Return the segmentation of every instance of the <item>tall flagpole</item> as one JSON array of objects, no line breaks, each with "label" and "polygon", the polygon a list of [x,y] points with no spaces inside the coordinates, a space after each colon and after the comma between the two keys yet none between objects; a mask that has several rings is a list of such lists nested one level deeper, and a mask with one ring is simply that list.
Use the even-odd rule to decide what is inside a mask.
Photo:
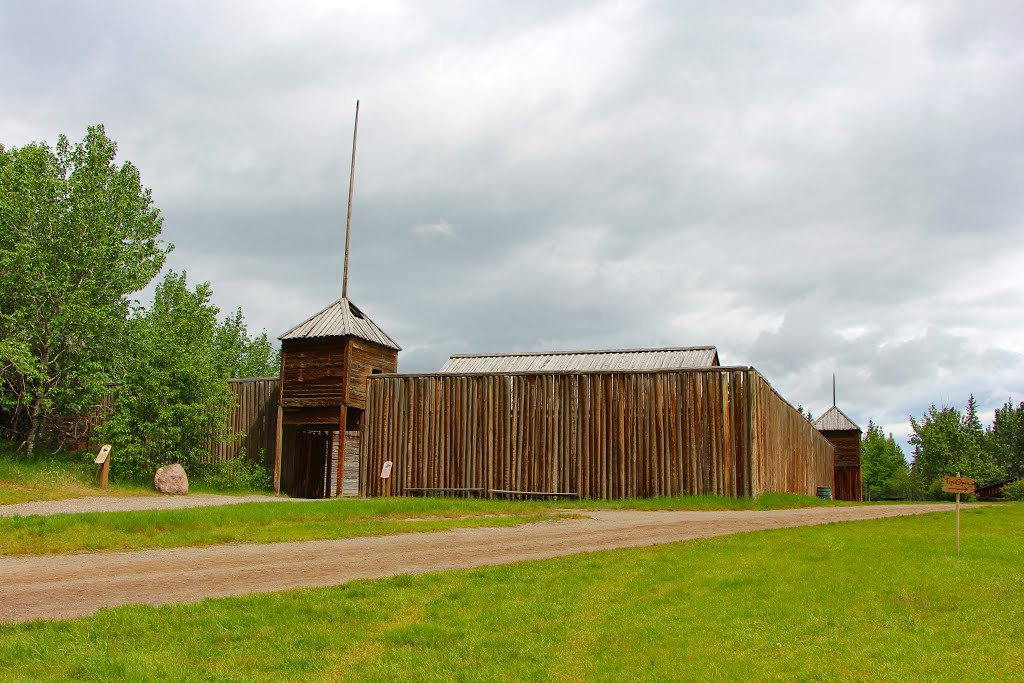
[{"label": "tall flagpole", "polygon": [[358,99],[356,102],[351,161],[350,172],[350,182],[348,194],[344,262],[342,298],[347,298],[347,292],[349,261],[352,207],[354,183],[354,176],[356,152],[356,144],[358,127],[359,105]]}]

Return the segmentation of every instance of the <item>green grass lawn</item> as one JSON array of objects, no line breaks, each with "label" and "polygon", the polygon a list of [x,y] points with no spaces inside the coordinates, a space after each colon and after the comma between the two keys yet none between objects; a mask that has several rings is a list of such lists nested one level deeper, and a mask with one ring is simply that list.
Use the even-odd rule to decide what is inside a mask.
[{"label": "green grass lawn", "polygon": [[1024,505],[1014,504],[964,511],[962,555],[953,553],[953,513],[761,532],[647,548],[602,552],[516,565],[351,583],[346,585],[156,608],[138,606],[109,609],[83,620],[0,626],[0,679],[159,680],[573,681],[758,680],[855,681],[1018,681],[1024,678]]},{"label": "green grass lawn", "polygon": [[344,538],[428,531],[470,526],[504,526],[539,521],[567,514],[603,508],[661,510],[761,510],[837,504],[807,496],[772,494],[755,499],[702,496],[614,501],[515,501],[439,498],[338,499],[297,503],[256,503],[177,510],[91,513],[69,515],[0,517],[0,555],[56,553],[105,550],[131,550],[250,542],[261,543]]},{"label": "green grass lawn", "polygon": [[558,503],[557,506],[564,509],[628,509],[656,511],[661,510],[692,510],[696,511],[731,510],[765,510],[788,509],[808,507],[832,507],[862,504],[820,499],[813,496],[787,493],[769,493],[756,498],[707,495],[641,498],[637,499],[605,500],[571,500]]},{"label": "green grass lawn", "polygon": [[242,542],[262,543],[388,535],[397,533],[430,531],[473,526],[506,526],[552,519],[556,514],[536,503],[434,498],[392,498],[388,499],[340,499],[294,503],[250,503],[178,510],[118,512],[0,517],[0,555],[61,553],[74,551],[125,550],[211,545]]}]

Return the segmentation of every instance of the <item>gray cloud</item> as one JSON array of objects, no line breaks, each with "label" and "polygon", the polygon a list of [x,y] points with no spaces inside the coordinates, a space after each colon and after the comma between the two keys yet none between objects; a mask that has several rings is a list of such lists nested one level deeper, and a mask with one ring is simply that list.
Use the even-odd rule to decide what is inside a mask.
[{"label": "gray cloud", "polygon": [[353,241],[351,296],[404,346],[401,368],[427,371],[455,352],[715,343],[726,362],[756,365],[789,399],[820,412],[829,404],[833,371],[840,377],[840,403],[859,422],[872,418],[898,433],[932,402],[962,404],[973,390],[986,410],[1024,391],[1022,284],[1024,177],[1024,11],[1018,3],[797,3],[743,7],[701,3],[398,3],[332,4],[177,3],[173,5],[36,3],[0,8],[0,67],[7,76],[0,139],[7,146],[82,134],[89,123],[104,122],[124,157],[136,163],[165,216],[165,238],[177,245],[169,265],[211,282],[224,310],[241,305],[251,326],[277,334],[339,296],[352,106],[362,98]]}]

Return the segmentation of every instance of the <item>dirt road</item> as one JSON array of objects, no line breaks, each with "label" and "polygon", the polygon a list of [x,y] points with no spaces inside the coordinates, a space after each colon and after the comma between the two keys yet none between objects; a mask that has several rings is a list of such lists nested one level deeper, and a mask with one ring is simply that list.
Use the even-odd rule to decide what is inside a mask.
[{"label": "dirt road", "polygon": [[643,546],[758,530],[948,511],[953,505],[896,505],[832,508],[815,508],[759,512],[665,512],[605,511],[589,513],[592,518],[554,521],[512,528],[475,528],[433,533],[341,540],[51,556],[0,558],[0,622],[82,617],[100,608],[130,603],[160,604],[196,601],[205,598],[338,584],[353,580],[518,562],[614,548]]}]

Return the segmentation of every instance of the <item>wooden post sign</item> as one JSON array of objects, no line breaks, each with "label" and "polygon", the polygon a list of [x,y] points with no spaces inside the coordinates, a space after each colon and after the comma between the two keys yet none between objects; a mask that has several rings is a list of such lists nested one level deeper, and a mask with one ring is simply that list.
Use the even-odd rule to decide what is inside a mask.
[{"label": "wooden post sign", "polygon": [[109,456],[111,448],[111,445],[107,444],[107,445],[102,446],[94,461],[95,464],[101,465],[100,472],[100,478],[99,485],[101,489],[106,489],[108,486],[109,464]]},{"label": "wooden post sign", "polygon": [[949,476],[945,477],[943,481],[943,492],[956,493],[956,545],[957,555],[960,551],[960,497],[962,493],[974,493],[976,481],[968,477],[961,477],[959,471],[955,477]]},{"label": "wooden post sign", "polygon": [[380,476],[385,482],[385,496],[390,496],[391,490],[391,473],[393,465],[392,461],[386,461],[383,465]]}]

